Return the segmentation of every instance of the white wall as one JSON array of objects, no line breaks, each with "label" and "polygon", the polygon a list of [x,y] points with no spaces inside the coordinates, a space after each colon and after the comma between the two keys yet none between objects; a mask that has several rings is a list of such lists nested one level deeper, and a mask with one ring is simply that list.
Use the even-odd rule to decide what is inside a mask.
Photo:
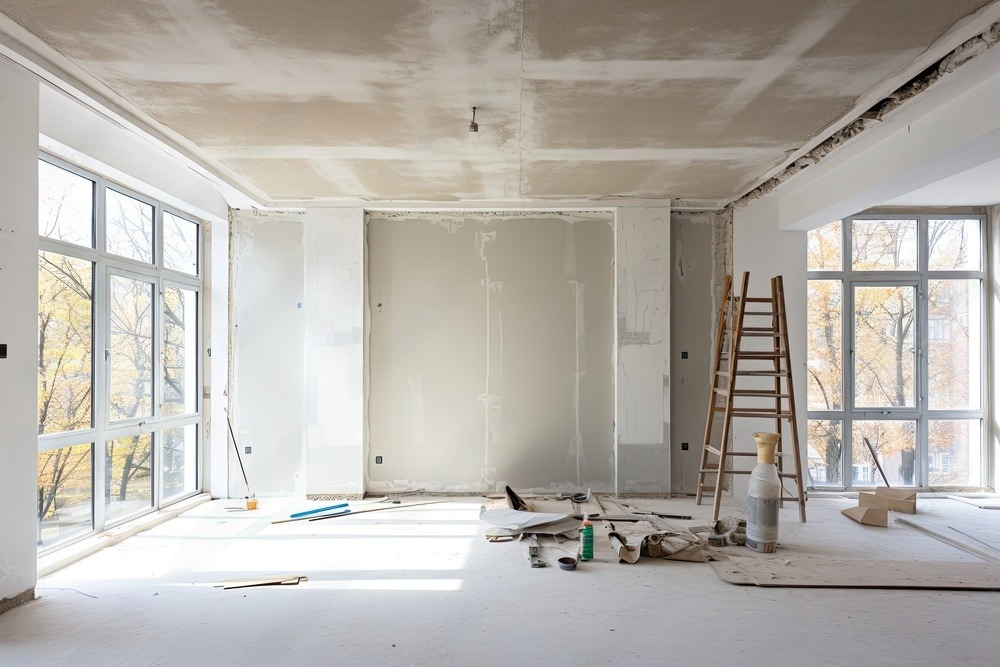
[{"label": "white wall", "polygon": [[[778,226],[777,199],[763,198],[734,211],[733,232],[734,290],[738,289],[743,272],[750,271],[749,296],[770,297],[770,279],[777,275],[783,275],[795,402],[797,414],[800,453],[805,471],[806,441],[806,300],[807,232],[782,230]],[[734,451],[756,451],[751,433],[758,430],[773,431],[774,421],[745,418],[735,418],[733,422],[733,439]],[[734,474],[733,495],[737,498],[745,496],[748,476]],[[784,452],[791,452],[790,433],[783,445]],[[793,461],[786,458],[785,471],[792,471]],[[737,469],[743,469],[741,461],[737,461]]]},{"label": "white wall", "polygon": [[[356,495],[364,492],[364,361],[362,339],[364,313],[364,215],[362,209],[316,208],[300,213],[255,215],[252,211],[233,211],[233,370],[230,382],[231,417],[251,489],[258,495]],[[231,442],[226,453],[229,461],[229,496],[242,497],[247,492]]]},{"label": "white wall", "polygon": [[38,239],[37,162],[38,84],[34,77],[0,59],[0,203],[0,343],[7,345],[7,358],[0,361],[0,509],[0,601],[33,590],[36,578],[35,549],[36,526],[37,396]]},{"label": "white wall", "polygon": [[317,209],[307,213],[305,225],[305,276],[306,342],[305,352],[307,477],[305,490],[310,494],[360,494],[364,492],[364,364],[363,337],[365,296],[364,273],[364,213],[362,209]]},{"label": "white wall", "polygon": [[618,209],[616,214],[617,308],[618,365],[616,394],[617,456],[617,491],[621,493],[636,492],[670,492],[670,464],[670,207],[628,207]]},{"label": "white wall", "polygon": [[[256,453],[261,446],[283,451],[291,463],[271,466],[251,463],[247,471],[255,488],[273,493],[354,494],[364,491],[365,431],[363,422],[365,401],[362,333],[364,318],[364,221],[362,209],[310,208],[300,215],[272,216],[269,222],[253,221],[253,213],[235,211],[236,232],[248,225],[254,230],[252,253],[281,254],[292,277],[270,280],[257,260],[245,254],[247,243],[237,238],[233,282],[237,301],[236,346],[239,367],[231,384],[238,434],[249,438]],[[670,487],[670,332],[670,244],[669,207],[621,207],[615,212],[617,265],[616,287],[618,348],[616,401],[617,449],[614,461],[618,492],[668,492]],[[294,350],[284,358],[298,368],[280,368],[275,376],[264,373],[247,376],[249,363],[272,364],[268,359],[244,357],[250,349]],[[264,397],[280,392],[281,416],[256,414]],[[279,322],[262,323],[253,310],[264,306]],[[291,305],[303,301],[305,331]],[[290,408],[288,399],[305,402],[302,410]],[[253,317],[261,326],[247,326],[245,317]],[[230,467],[230,476],[239,476],[238,466]]]}]

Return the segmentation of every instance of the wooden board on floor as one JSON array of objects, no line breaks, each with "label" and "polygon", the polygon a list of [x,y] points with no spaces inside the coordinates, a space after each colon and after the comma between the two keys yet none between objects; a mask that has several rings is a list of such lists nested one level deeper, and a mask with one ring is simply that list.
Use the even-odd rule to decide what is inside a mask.
[{"label": "wooden board on floor", "polygon": [[1000,566],[986,563],[931,561],[831,560],[804,560],[787,562],[779,556],[774,558],[727,559],[712,562],[712,566],[723,580],[738,585],[755,585],[765,587],[796,587],[965,590],[1000,591]]},{"label": "wooden board on floor", "polygon": [[277,575],[265,575],[257,577],[224,580],[215,585],[226,590],[237,588],[242,588],[260,586],[289,585],[295,585],[308,579],[305,575],[293,574],[279,574]]}]

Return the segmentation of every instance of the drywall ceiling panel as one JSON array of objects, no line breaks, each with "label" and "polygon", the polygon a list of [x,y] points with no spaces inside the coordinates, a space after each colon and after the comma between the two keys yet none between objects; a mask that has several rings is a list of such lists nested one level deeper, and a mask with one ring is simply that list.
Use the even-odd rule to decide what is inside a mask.
[{"label": "drywall ceiling panel", "polygon": [[[683,0],[629,0],[622,2],[607,2],[596,0],[526,0],[524,9],[527,32],[534,35],[534,49],[529,49],[531,42],[526,43],[526,55],[545,59],[618,60],[686,60],[690,59],[751,60],[764,58],[773,51],[774,45],[809,15],[812,3],[804,3],[799,0],[774,0],[767,2],[733,2],[729,0],[713,0],[694,2]],[[844,3],[823,3],[831,6]]]},{"label": "drywall ceiling panel", "polygon": [[588,487],[611,489],[614,403],[612,274],[613,230],[605,214],[592,218],[555,216],[505,218],[465,216],[460,217],[374,218],[368,223],[368,286],[370,319],[369,490],[491,490],[504,481],[520,488]]},{"label": "drywall ceiling panel", "polygon": [[616,161],[614,171],[608,171],[605,163],[598,161],[571,162],[541,160],[525,164],[525,181],[531,184],[525,194],[529,196],[557,193],[565,197],[581,197],[599,187],[626,196],[645,198],[657,198],[660,192],[658,184],[668,181],[682,187],[695,198],[713,199],[723,196],[724,190],[720,188],[719,174],[725,174],[728,180],[746,182],[753,178],[763,161],[750,159],[709,161],[705,160],[690,161],[681,159],[674,161]]},{"label": "drywall ceiling panel", "polygon": [[[38,53],[37,61],[83,72],[86,83],[140,121],[179,140],[185,150],[274,201],[352,197],[440,201],[565,196],[566,191],[530,165],[540,159],[593,164],[605,176],[571,188],[576,196],[593,199],[642,193],[659,198],[699,198],[709,191],[719,200],[735,199],[798,151],[867,110],[873,102],[947,54],[960,40],[934,44],[960,22],[966,39],[988,28],[996,13],[963,20],[991,0],[766,0],[750,2],[723,0],[414,0],[410,2],[221,0],[49,1],[0,0],[1,24]],[[622,150],[685,149],[688,153],[640,158],[684,166],[711,159],[711,183],[692,191],[680,180],[647,181],[642,170],[621,171]],[[479,133],[468,133],[472,104],[478,107]],[[561,155],[538,156],[541,150],[562,150]],[[729,151],[709,159],[698,152]]]}]

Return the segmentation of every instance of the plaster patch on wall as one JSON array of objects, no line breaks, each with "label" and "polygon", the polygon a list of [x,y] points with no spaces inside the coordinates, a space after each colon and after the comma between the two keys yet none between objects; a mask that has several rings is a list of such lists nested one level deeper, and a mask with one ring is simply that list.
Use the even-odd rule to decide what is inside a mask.
[{"label": "plaster patch on wall", "polygon": [[652,334],[648,331],[643,332],[621,332],[618,338],[620,347],[631,345],[648,345],[652,344]]}]

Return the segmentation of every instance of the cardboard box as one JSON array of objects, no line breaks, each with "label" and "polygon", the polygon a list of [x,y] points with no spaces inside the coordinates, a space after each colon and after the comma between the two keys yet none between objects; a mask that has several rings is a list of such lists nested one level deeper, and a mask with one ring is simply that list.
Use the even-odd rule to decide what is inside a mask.
[{"label": "cardboard box", "polygon": [[843,509],[842,514],[864,525],[887,527],[888,523],[888,510],[883,508],[871,507],[862,507],[860,506]]},{"label": "cardboard box", "polygon": [[874,492],[859,492],[859,507],[871,507],[912,514],[916,514],[916,492],[909,489],[895,489],[883,487],[877,487]]}]

